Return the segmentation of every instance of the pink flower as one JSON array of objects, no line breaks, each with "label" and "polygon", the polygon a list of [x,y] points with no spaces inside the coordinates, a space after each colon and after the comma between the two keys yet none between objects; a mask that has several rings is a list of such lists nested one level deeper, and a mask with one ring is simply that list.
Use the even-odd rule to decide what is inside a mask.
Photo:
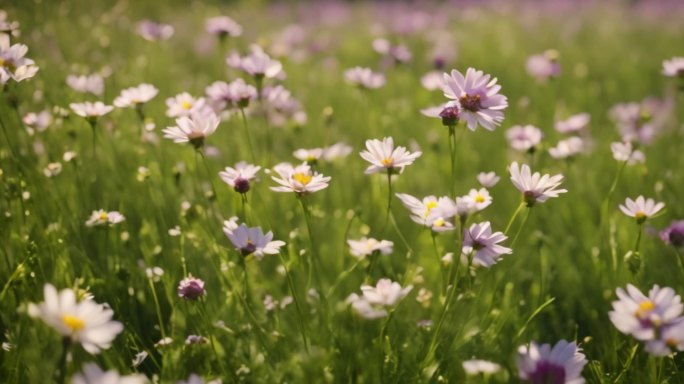
[{"label": "pink flower", "polygon": [[506,96],[499,94],[501,86],[496,84],[497,79],[483,73],[472,68],[468,68],[464,77],[458,70],[452,70],[451,75],[445,73],[443,90],[446,97],[458,101],[460,105],[461,119],[466,121],[468,128],[474,131],[479,125],[488,130],[493,130],[500,125],[504,118],[503,111],[508,105]]}]

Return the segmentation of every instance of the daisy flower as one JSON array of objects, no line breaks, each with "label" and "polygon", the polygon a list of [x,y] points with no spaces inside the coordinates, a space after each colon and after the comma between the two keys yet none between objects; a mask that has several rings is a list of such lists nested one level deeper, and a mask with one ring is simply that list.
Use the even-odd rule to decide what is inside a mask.
[{"label": "daisy flower", "polygon": [[445,73],[443,90],[446,97],[458,101],[460,106],[460,113],[461,119],[465,120],[469,129],[474,131],[479,125],[488,130],[494,130],[496,126],[500,125],[504,118],[503,111],[508,105],[507,98],[499,93],[501,86],[496,84],[497,79],[483,73],[472,68],[468,68],[464,77],[458,70],[452,70],[451,75]]},{"label": "daisy flower", "polygon": [[675,247],[680,247],[684,246],[684,220],[677,221],[673,221],[670,226],[669,226],[660,232],[660,237],[665,244],[671,245]]},{"label": "daisy flower", "polygon": [[529,165],[523,164],[521,169],[517,162],[513,162],[510,166],[511,181],[518,190],[523,193],[524,200],[529,208],[538,202],[542,203],[553,197],[558,197],[559,194],[568,192],[564,189],[557,189],[560,185],[563,179],[563,175],[558,174],[553,176],[546,174],[542,176],[538,171],[532,174]]},{"label": "daisy flower", "polygon": [[323,148],[314,148],[312,149],[298,149],[293,152],[293,156],[297,159],[305,162],[309,164],[316,164],[323,155]]},{"label": "daisy flower", "polygon": [[204,98],[196,98],[186,92],[184,92],[166,100],[167,109],[166,114],[169,117],[174,118],[191,115],[207,108],[206,101]]},{"label": "daisy flower", "polygon": [[396,306],[400,300],[406,296],[412,289],[412,284],[403,289],[400,284],[389,279],[380,279],[377,283],[375,287],[367,285],[361,285],[362,295],[353,294],[348,297],[346,301],[351,304],[353,309],[361,316],[367,319],[372,319],[384,317],[388,315],[387,309]]},{"label": "daisy flower", "polygon": [[361,259],[374,253],[377,252],[382,255],[387,255],[393,252],[393,242],[386,240],[380,240],[364,237],[358,240],[347,240],[347,244],[349,245],[351,254],[358,259]]},{"label": "daisy flower", "polygon": [[661,202],[656,203],[655,200],[650,198],[646,199],[642,196],[639,196],[634,200],[627,198],[624,205],[620,204],[619,207],[622,212],[626,215],[635,218],[639,224],[654,216],[665,207],[665,204]]},{"label": "daisy flower", "polygon": [[75,75],[71,75],[67,76],[66,81],[67,85],[71,88],[77,92],[84,93],[91,93],[97,96],[103,95],[104,87],[104,80],[102,76],[98,74],[94,74],[90,75],[83,75],[79,76]]},{"label": "daisy flower", "polygon": [[115,370],[103,371],[96,363],[86,363],[83,367],[81,372],[74,375],[71,380],[71,384],[143,384],[149,382],[146,376],[141,374],[137,374],[122,376]]},{"label": "daisy flower", "polygon": [[280,250],[286,243],[282,241],[272,241],[273,233],[270,231],[265,235],[260,227],[248,227],[244,224],[242,224],[233,231],[227,237],[244,258],[253,254],[259,261],[267,254],[278,254]]},{"label": "daisy flower", "polygon": [[438,198],[434,196],[429,196],[425,197],[421,200],[413,196],[407,194],[397,193],[396,196],[409,211],[411,220],[423,226],[430,227],[434,230],[438,231],[443,230],[452,229],[453,225],[448,220],[456,214],[455,203],[447,197]]},{"label": "daisy flower", "polygon": [[549,153],[553,158],[558,159],[563,159],[575,156],[581,153],[585,150],[585,142],[579,137],[574,136],[560,141],[559,141],[555,147],[549,148]]},{"label": "daisy flower", "polygon": [[530,56],[527,60],[525,65],[527,73],[538,80],[542,81],[560,76],[561,68],[558,62],[558,52],[555,50],[548,50],[543,53]]},{"label": "daisy flower", "polygon": [[463,196],[463,199],[474,207],[475,212],[479,212],[489,206],[492,202],[492,198],[486,188],[482,188],[478,189],[471,189],[467,195]]},{"label": "daisy flower", "polygon": [[584,130],[588,125],[592,117],[587,113],[581,113],[579,114],[573,115],[565,120],[561,121],[557,121],[554,126],[555,130],[561,133],[572,133]]},{"label": "daisy flower", "polygon": [[371,174],[386,170],[390,173],[395,173],[398,169],[398,173],[402,173],[405,166],[412,164],[415,160],[423,154],[419,151],[411,153],[404,147],[400,146],[395,148],[392,137],[385,137],[382,141],[375,139],[365,141],[367,150],[360,152],[360,157],[372,164],[365,170],[365,174]]},{"label": "daisy flower", "polygon": [[10,45],[10,40],[9,35],[0,33],[0,84],[7,84],[10,79],[19,82],[34,77],[39,68],[36,66],[34,61],[25,57],[29,47],[23,44],[18,44]]},{"label": "daisy flower", "polygon": [[324,160],[329,162],[337,159],[346,157],[353,151],[352,147],[342,142],[338,142],[328,147],[324,148],[321,157]]},{"label": "daisy flower", "polygon": [[157,41],[166,40],[173,36],[174,32],[173,26],[166,24],[159,23],[149,20],[144,20],[139,22],[137,26],[137,33],[146,40],[151,41]]},{"label": "daisy flower", "polygon": [[633,165],[637,163],[641,163],[645,162],[645,156],[643,152],[639,150],[634,149],[631,142],[612,142],[611,145],[611,149],[614,159],[618,161],[626,161],[628,165]]},{"label": "daisy flower", "polygon": [[158,89],[152,85],[144,83],[136,87],[132,87],[122,90],[119,96],[113,100],[114,105],[120,108],[133,107],[137,107],[148,102],[158,94]]},{"label": "daisy flower", "polygon": [[491,188],[494,186],[499,182],[500,178],[501,177],[497,176],[495,172],[482,172],[477,175],[477,179],[481,186],[482,186],[486,188]]},{"label": "daisy flower", "polygon": [[117,211],[112,211],[108,212],[101,209],[99,210],[93,211],[90,217],[86,222],[86,226],[90,227],[97,226],[112,226],[121,222],[125,221],[125,217]]},{"label": "daisy flower", "polygon": [[239,24],[229,17],[225,16],[218,16],[207,19],[205,25],[205,29],[209,34],[217,36],[221,38],[230,37],[237,37],[241,35],[243,31],[242,27]]},{"label": "daisy flower", "polygon": [[266,54],[260,46],[252,46],[252,51],[249,55],[240,59],[240,68],[244,71],[258,80],[265,78],[275,78],[284,74],[281,62],[272,58],[267,54]]},{"label": "daisy flower", "polygon": [[239,226],[238,221],[238,216],[234,216],[229,219],[230,220],[225,220],[223,223],[223,231],[224,233],[227,237],[231,235]]},{"label": "daisy flower", "polygon": [[45,284],[44,289],[44,302],[39,304],[28,304],[28,314],[33,317],[39,317],[46,323],[58,331],[61,335],[81,344],[86,351],[92,354],[97,354],[103,349],[108,349],[116,336],[124,330],[121,322],[111,320],[114,313],[107,305],[99,304],[91,299],[86,299],[79,302],[76,297],[76,291],[69,289],[65,289],[59,292],[51,284]]},{"label": "daisy flower", "polygon": [[497,245],[508,238],[501,232],[492,233],[490,221],[481,223],[472,224],[468,229],[464,231],[464,235],[462,253],[466,255],[473,254],[473,264],[486,267],[490,267],[500,260],[502,254],[511,254],[513,249]]},{"label": "daisy flower", "polygon": [[225,170],[219,173],[220,178],[237,192],[243,194],[249,191],[251,186],[251,182],[257,179],[256,175],[261,168],[260,166],[256,166],[243,161],[236,163],[235,168],[226,167]]},{"label": "daisy flower", "polygon": [[684,57],[674,57],[669,60],[666,60],[662,62],[663,67],[662,74],[668,77],[680,77],[684,76]]},{"label": "daisy flower", "polygon": [[346,70],[344,74],[346,81],[351,84],[356,85],[362,88],[371,89],[376,89],[381,87],[386,83],[385,76],[381,73],[374,72],[369,68],[365,68],[357,66],[353,68]]},{"label": "daisy flower", "polygon": [[560,340],[553,347],[549,344],[545,344],[539,345],[535,342],[531,342],[529,346],[520,346],[518,349],[518,355],[516,361],[519,373],[519,377],[524,380],[535,384],[539,383],[570,384],[582,384],[586,381],[581,377],[581,371],[587,363],[585,356],[575,342],[568,342],[564,340]]},{"label": "daisy flower", "polygon": [[185,143],[189,142],[196,148],[202,148],[205,138],[215,132],[220,122],[220,118],[212,112],[206,114],[198,113],[194,113],[189,116],[183,116],[176,119],[176,126],[168,127],[163,130],[164,138],[170,139],[177,143]]},{"label": "daisy flower", "polygon": [[113,106],[109,106],[99,101],[94,103],[90,102],[76,103],[70,103],[70,107],[74,112],[77,115],[86,119],[89,123],[94,124],[98,118],[103,116],[111,112],[114,108]]},{"label": "daisy flower", "polygon": [[462,366],[467,375],[472,376],[483,374],[484,375],[490,375],[495,374],[501,370],[501,366],[493,362],[485,360],[473,359],[475,360],[467,360],[462,362]]},{"label": "daisy flower", "polygon": [[0,32],[12,36],[19,36],[19,31],[20,23],[16,21],[10,21],[7,17],[7,12],[3,10],[0,10]]},{"label": "daisy flower", "polygon": [[205,296],[206,292],[204,285],[204,281],[200,279],[190,276],[180,281],[178,286],[177,291],[178,296],[186,300],[196,300],[201,297]]},{"label": "daisy flower", "polygon": [[278,192],[294,192],[299,195],[303,195],[319,191],[328,187],[331,177],[320,174],[312,170],[308,163],[303,163],[295,167],[287,163],[282,163],[275,166],[274,170],[279,177],[272,176],[272,180],[280,185],[275,187],[270,187],[271,190]]},{"label": "daisy flower", "polygon": [[518,151],[525,152],[533,152],[543,138],[543,134],[541,130],[535,126],[529,125],[521,126],[517,125],[510,128],[506,131],[506,138],[511,148]]},{"label": "daisy flower", "polygon": [[42,111],[37,113],[31,112],[23,116],[22,121],[26,126],[39,132],[43,132],[51,125],[53,121],[53,117],[51,113],[47,110]]},{"label": "daisy flower", "polygon": [[672,288],[666,287],[661,288],[655,284],[646,297],[639,289],[628,283],[626,291],[621,288],[616,289],[618,300],[612,302],[613,310],[609,312],[610,320],[620,332],[631,336],[641,341],[657,340],[662,327],[681,320],[681,315],[684,309],[680,298]]},{"label": "daisy flower", "polygon": [[210,101],[220,109],[224,109],[227,107],[245,108],[249,105],[250,101],[257,98],[257,92],[256,88],[248,84],[243,79],[239,78],[229,83],[218,81],[213,83],[204,90]]},{"label": "daisy flower", "polygon": [[673,350],[682,351],[684,350],[684,317],[680,317],[666,324],[665,324],[660,327],[659,332],[656,339],[646,341],[645,347],[646,351],[655,356],[667,356],[672,354]]}]

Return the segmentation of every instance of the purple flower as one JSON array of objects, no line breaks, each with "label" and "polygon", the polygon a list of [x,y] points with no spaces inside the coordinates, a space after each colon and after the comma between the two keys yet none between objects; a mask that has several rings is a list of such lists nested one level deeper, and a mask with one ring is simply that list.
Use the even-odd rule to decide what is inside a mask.
[{"label": "purple flower", "polygon": [[186,300],[196,300],[201,297],[203,297],[206,293],[204,286],[204,281],[191,276],[182,280],[179,284],[177,292],[178,292],[178,296]]},{"label": "purple flower", "polygon": [[684,246],[684,220],[677,221],[673,221],[670,226],[666,228],[660,232],[660,237],[666,244],[675,246],[676,247],[680,247]]},{"label": "purple flower", "polygon": [[458,101],[460,106],[461,114],[461,119],[465,120],[469,129],[474,131],[478,125],[490,131],[494,130],[496,126],[500,125],[504,118],[503,110],[507,108],[508,105],[506,96],[499,94],[501,86],[497,84],[497,79],[472,68],[468,68],[464,77],[458,70],[452,70],[451,75],[444,73],[444,85],[443,89],[445,97]]}]

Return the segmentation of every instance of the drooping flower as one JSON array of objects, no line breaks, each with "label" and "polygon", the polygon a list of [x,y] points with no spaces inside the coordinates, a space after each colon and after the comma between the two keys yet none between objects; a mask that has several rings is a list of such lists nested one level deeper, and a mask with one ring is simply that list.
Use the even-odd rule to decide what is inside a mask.
[{"label": "drooping flower", "polygon": [[662,74],[668,77],[684,77],[684,57],[674,57],[669,60],[666,60],[662,62],[663,67]]},{"label": "drooping flower", "polygon": [[626,215],[635,218],[639,224],[640,224],[652,217],[665,207],[665,203],[661,202],[656,203],[654,199],[650,198],[646,199],[640,195],[634,200],[627,198],[624,205],[620,204],[619,207],[622,212]]},{"label": "drooping flower", "polygon": [[204,287],[204,281],[200,279],[190,276],[180,281],[177,291],[178,296],[186,300],[196,300],[206,295],[206,291]]},{"label": "drooping flower", "polygon": [[0,33],[0,84],[6,84],[11,80],[18,82],[34,77],[39,68],[36,66],[34,61],[25,57],[29,47],[23,44],[17,44],[11,45],[9,35]]},{"label": "drooping flower", "polygon": [[542,203],[550,198],[557,197],[559,194],[568,192],[564,189],[557,189],[560,185],[563,179],[563,175],[558,174],[553,176],[546,174],[542,176],[538,171],[532,174],[529,165],[523,164],[521,169],[517,162],[513,162],[510,166],[509,170],[511,175],[511,181],[518,190],[523,193],[524,200],[529,208],[538,202]]},{"label": "drooping flower", "polygon": [[101,96],[104,90],[104,80],[102,76],[98,74],[93,74],[91,75],[71,75],[67,76],[66,81],[67,85],[71,88],[77,92],[84,93],[90,93],[97,96]]},{"label": "drooping flower", "polygon": [[149,41],[157,41],[166,40],[173,36],[174,32],[173,26],[166,24],[159,23],[149,20],[143,20],[138,23],[137,28],[137,32],[140,36]]},{"label": "drooping flower", "polygon": [[573,115],[566,119],[567,120],[557,121],[554,126],[555,130],[561,133],[573,133],[581,131],[585,129],[588,125],[592,117],[587,113],[581,113],[579,114]]},{"label": "drooping flower", "polygon": [[663,328],[682,320],[681,315],[684,308],[680,298],[672,288],[666,287],[661,288],[655,284],[646,297],[636,286],[628,284],[626,291],[621,288],[616,289],[618,300],[612,302],[613,309],[609,314],[610,320],[620,332],[631,336],[641,341],[649,341],[658,340]]},{"label": "drooping flower", "polygon": [[190,142],[195,148],[199,148],[203,146],[205,138],[215,132],[220,122],[220,118],[212,112],[204,114],[198,113],[194,113],[189,116],[182,116],[176,119],[176,126],[168,127],[163,130],[164,138],[170,139],[177,143],[185,143]]},{"label": "drooping flower", "polygon": [[158,89],[152,85],[144,83],[134,87],[132,87],[122,90],[119,96],[113,100],[114,105],[120,108],[133,107],[137,107],[148,102],[158,94]]},{"label": "drooping flower", "polygon": [[90,217],[86,222],[86,226],[90,227],[97,226],[112,226],[119,223],[124,221],[125,217],[121,213],[117,211],[106,211],[101,209],[99,210],[93,211]]},{"label": "drooping flower", "polygon": [[307,163],[303,163],[295,167],[288,163],[282,163],[275,166],[274,170],[279,177],[272,176],[272,180],[280,185],[275,187],[270,187],[271,190],[278,192],[294,192],[299,195],[303,195],[319,191],[328,187],[331,177],[322,175],[314,171]]},{"label": "drooping flower", "polygon": [[384,74],[376,72],[374,72],[369,68],[356,67],[346,70],[344,75],[347,82],[354,85],[358,86],[362,88],[371,89],[376,89],[382,87],[386,82]]},{"label": "drooping flower", "polygon": [[541,130],[535,126],[529,125],[521,126],[517,125],[510,128],[506,131],[506,138],[511,148],[517,151],[526,152],[533,152],[542,140],[543,134]]},{"label": "drooping flower", "polygon": [[395,148],[392,137],[385,137],[382,141],[375,139],[365,141],[367,150],[360,152],[360,156],[371,164],[365,171],[366,174],[371,174],[386,170],[388,172],[393,173],[395,172],[402,173],[405,167],[413,163],[416,159],[422,155],[422,152],[418,151],[411,153],[405,147],[401,146]]},{"label": "drooping flower", "polygon": [[260,261],[266,254],[275,254],[279,253],[279,249],[287,243],[278,240],[272,241],[273,233],[270,231],[265,235],[260,227],[248,227],[243,223],[240,226],[227,235],[228,238],[239,252],[245,257],[253,255]]},{"label": "drooping flower", "polygon": [[400,284],[389,279],[380,279],[377,283],[375,287],[367,285],[361,285],[362,296],[355,294],[351,294],[346,300],[359,315],[367,319],[374,319],[388,316],[387,309],[393,307],[413,289],[412,284],[403,289]]},{"label": "drooping flower", "polygon": [[393,242],[386,240],[380,240],[364,237],[358,240],[347,240],[347,244],[349,245],[351,254],[358,259],[361,259],[376,252],[382,255],[387,255],[393,252]]},{"label": "drooping flower", "polygon": [[103,349],[108,349],[116,336],[124,330],[121,322],[111,320],[114,313],[107,305],[99,304],[89,298],[79,301],[75,291],[71,289],[65,289],[58,292],[54,286],[47,283],[44,287],[44,302],[39,304],[29,304],[28,312],[31,317],[38,317],[55,329],[63,336],[74,342],[80,343],[86,351],[92,354],[97,354]]},{"label": "drooping flower", "polygon": [[480,184],[484,187],[487,188],[491,188],[493,187],[499,182],[500,178],[495,172],[482,172],[477,175],[477,179]]},{"label": "drooping flower", "polygon": [[443,89],[445,97],[458,101],[460,106],[460,113],[461,119],[466,121],[468,128],[474,131],[478,125],[488,130],[493,130],[500,125],[504,118],[503,110],[508,106],[507,99],[504,95],[498,94],[502,87],[497,84],[497,79],[485,74],[472,68],[468,68],[464,77],[458,70],[452,70],[451,75],[444,73],[444,84]]},{"label": "drooping flower", "polygon": [[257,179],[256,175],[261,168],[260,166],[256,166],[242,161],[236,164],[235,168],[227,167],[219,173],[220,178],[237,192],[240,193],[245,193],[250,190],[252,182]]},{"label": "drooping flower", "polygon": [[74,375],[71,380],[71,384],[141,384],[148,383],[147,377],[141,374],[126,375],[124,376],[120,375],[116,370],[103,371],[96,363],[86,363],[83,367],[81,372]]},{"label": "drooping flower", "polygon": [[301,161],[307,162],[309,164],[316,164],[323,155],[323,149],[319,148],[305,149],[301,148],[293,151],[293,156],[297,159]]},{"label": "drooping flower", "polygon": [[675,247],[680,247],[684,246],[684,220],[680,220],[678,221],[673,221],[668,227],[664,229],[660,232],[660,236],[662,240],[665,244],[671,245]]},{"label": "drooping flower", "polygon": [[560,76],[561,68],[558,59],[559,53],[555,50],[548,50],[543,53],[530,56],[526,62],[526,70],[528,74],[537,79],[543,81]]},{"label": "drooping flower", "polygon": [[575,136],[559,141],[555,147],[549,148],[549,153],[553,158],[558,159],[563,159],[578,155],[584,151],[586,146],[584,141],[582,138]]},{"label": "drooping flower", "polygon": [[587,363],[585,356],[575,342],[568,342],[564,340],[560,340],[552,348],[550,344],[545,344],[539,345],[535,342],[531,342],[529,346],[521,346],[518,348],[517,365],[520,378],[534,384],[550,383],[559,384],[583,384],[585,381],[581,375],[582,370]]},{"label": "drooping flower", "polygon": [[503,254],[511,254],[513,249],[497,245],[508,238],[501,232],[492,233],[490,221],[481,223],[472,224],[464,233],[462,253],[466,255],[472,254],[473,258],[473,264],[485,267],[489,267],[497,263]]},{"label": "drooping flower", "polygon": [[237,37],[241,35],[243,31],[242,27],[236,22],[228,16],[218,16],[207,19],[205,25],[205,29],[209,34],[217,36],[221,38],[230,37]]}]

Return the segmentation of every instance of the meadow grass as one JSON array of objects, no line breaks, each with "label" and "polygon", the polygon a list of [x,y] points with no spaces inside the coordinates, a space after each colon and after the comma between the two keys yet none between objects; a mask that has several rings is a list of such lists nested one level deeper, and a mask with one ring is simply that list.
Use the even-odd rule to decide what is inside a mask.
[{"label": "meadow grass", "polygon": [[[423,8],[397,4],[326,4],[338,10],[334,19],[317,2],[273,5],[256,3],[44,1],[6,5],[9,19],[21,22],[21,36],[12,40],[26,44],[40,70],[34,78],[6,86],[0,108],[2,126],[0,226],[0,327],[5,348],[0,354],[0,381],[11,383],[45,383],[59,371],[63,345],[57,332],[27,314],[27,304],[43,302],[43,285],[88,290],[98,303],[108,303],[124,327],[110,348],[95,356],[73,346],[65,377],[71,377],[89,360],[122,373],[139,372],[167,383],[185,379],[192,373],[226,382],[516,382],[516,349],[532,340],[552,344],[561,339],[577,341],[589,361],[582,374],[589,383],[675,383],[684,381],[681,355],[653,358],[630,336],[621,334],[607,317],[617,288],[632,283],[645,292],[655,283],[684,293],[684,280],[675,249],[662,243],[655,231],[684,216],[681,143],[682,97],[674,79],[661,76],[661,61],[680,54],[682,8],[662,9],[614,4],[559,7],[427,5]],[[520,229],[513,251],[493,267],[458,273],[455,297],[436,339],[434,335],[448,296],[443,293],[446,267],[436,260],[449,252],[459,255],[460,230],[435,235],[415,223],[395,196],[391,207],[398,231],[386,224],[388,183],[385,175],[363,175],[367,163],[358,155],[367,139],[392,136],[396,144],[422,150],[423,155],[392,181],[392,191],[416,196],[451,195],[448,132],[439,120],[420,115],[420,109],[446,101],[441,91],[425,91],[419,78],[432,67],[430,33],[446,32],[455,40],[456,55],[444,69],[476,67],[497,78],[509,103],[502,126],[493,132],[456,127],[456,197],[477,186],[476,174],[494,170],[502,180],[490,190],[494,204],[469,218],[467,224],[490,221],[495,231],[503,231],[522,198],[510,183],[507,168],[512,161],[530,163],[530,155],[510,151],[503,132],[512,125],[533,124],[544,131],[543,145],[534,156],[533,170],[564,175],[565,194],[523,212],[508,234],[507,247]],[[307,32],[297,51],[278,56],[288,77],[281,82],[300,102],[308,121],[275,126],[256,114],[246,116],[256,160],[265,170],[284,160],[296,164],[292,151],[344,142],[354,149],[348,157],[315,166],[318,172],[333,177],[328,188],[304,197],[270,191],[271,177],[262,171],[243,208],[241,196],[221,181],[217,172],[251,156],[240,114],[233,112],[205,142],[206,160],[189,145],[178,145],[161,137],[161,129],[175,124],[165,113],[164,99],[186,91],[198,97],[211,82],[249,76],[225,66],[225,56],[234,48],[245,54],[252,42],[262,44],[267,51],[282,30],[295,22]],[[640,101],[651,94],[672,103],[659,134],[651,144],[641,147],[647,162],[625,167],[609,200],[608,192],[621,165],[611,157],[610,143],[621,139],[607,112],[618,102]],[[29,135],[21,120],[24,114],[87,100],[111,103],[121,90],[145,82],[158,87],[159,95],[143,107],[160,141],[154,143],[140,141],[140,122],[134,110],[118,108],[98,121],[95,148],[89,123],[72,113],[59,118],[45,131]],[[406,44],[414,54],[411,63],[383,67],[388,83],[375,91],[346,85],[343,71],[357,65],[378,68],[381,58],[371,47],[374,37],[389,37]],[[355,313],[344,299],[384,277],[414,288],[384,319],[366,320]],[[287,243],[279,255],[244,259],[222,232],[223,222],[233,215]],[[546,150],[564,136],[553,130],[554,121],[582,112],[591,114],[592,151],[568,160],[552,159]],[[666,203],[666,213],[646,222],[637,274],[623,257],[633,248],[639,227],[617,205],[640,194]],[[562,75],[545,83],[537,82],[524,71],[527,57],[551,48],[559,51]],[[394,241],[393,253],[357,263],[345,241],[366,236]],[[103,97],[80,94],[65,85],[67,74],[107,71]],[[203,30],[206,17],[227,14],[243,25],[244,34],[221,43]],[[146,17],[174,25],[176,33],[168,41],[148,42],[135,33],[136,23]],[[418,11],[435,19],[424,29],[408,35],[392,34],[396,15]],[[499,363],[503,370],[492,377],[466,377],[460,363],[475,357]],[[178,283],[190,274],[205,281],[206,296],[198,302],[178,298]],[[127,220],[110,228],[86,227],[85,222],[96,209],[120,211]],[[280,301],[294,293],[298,303],[267,312],[263,303],[266,294]],[[42,171],[50,162],[62,162],[62,173],[48,179]],[[209,338],[207,344],[184,345],[191,333]],[[146,267],[164,270],[158,282],[146,277]],[[132,368],[131,361],[142,350],[150,355],[141,365]],[[433,296],[421,304],[415,298],[422,287]],[[61,160],[66,150],[78,153],[74,161]],[[166,347],[155,346],[165,335],[174,341]],[[179,236],[168,234],[177,225]]]}]

